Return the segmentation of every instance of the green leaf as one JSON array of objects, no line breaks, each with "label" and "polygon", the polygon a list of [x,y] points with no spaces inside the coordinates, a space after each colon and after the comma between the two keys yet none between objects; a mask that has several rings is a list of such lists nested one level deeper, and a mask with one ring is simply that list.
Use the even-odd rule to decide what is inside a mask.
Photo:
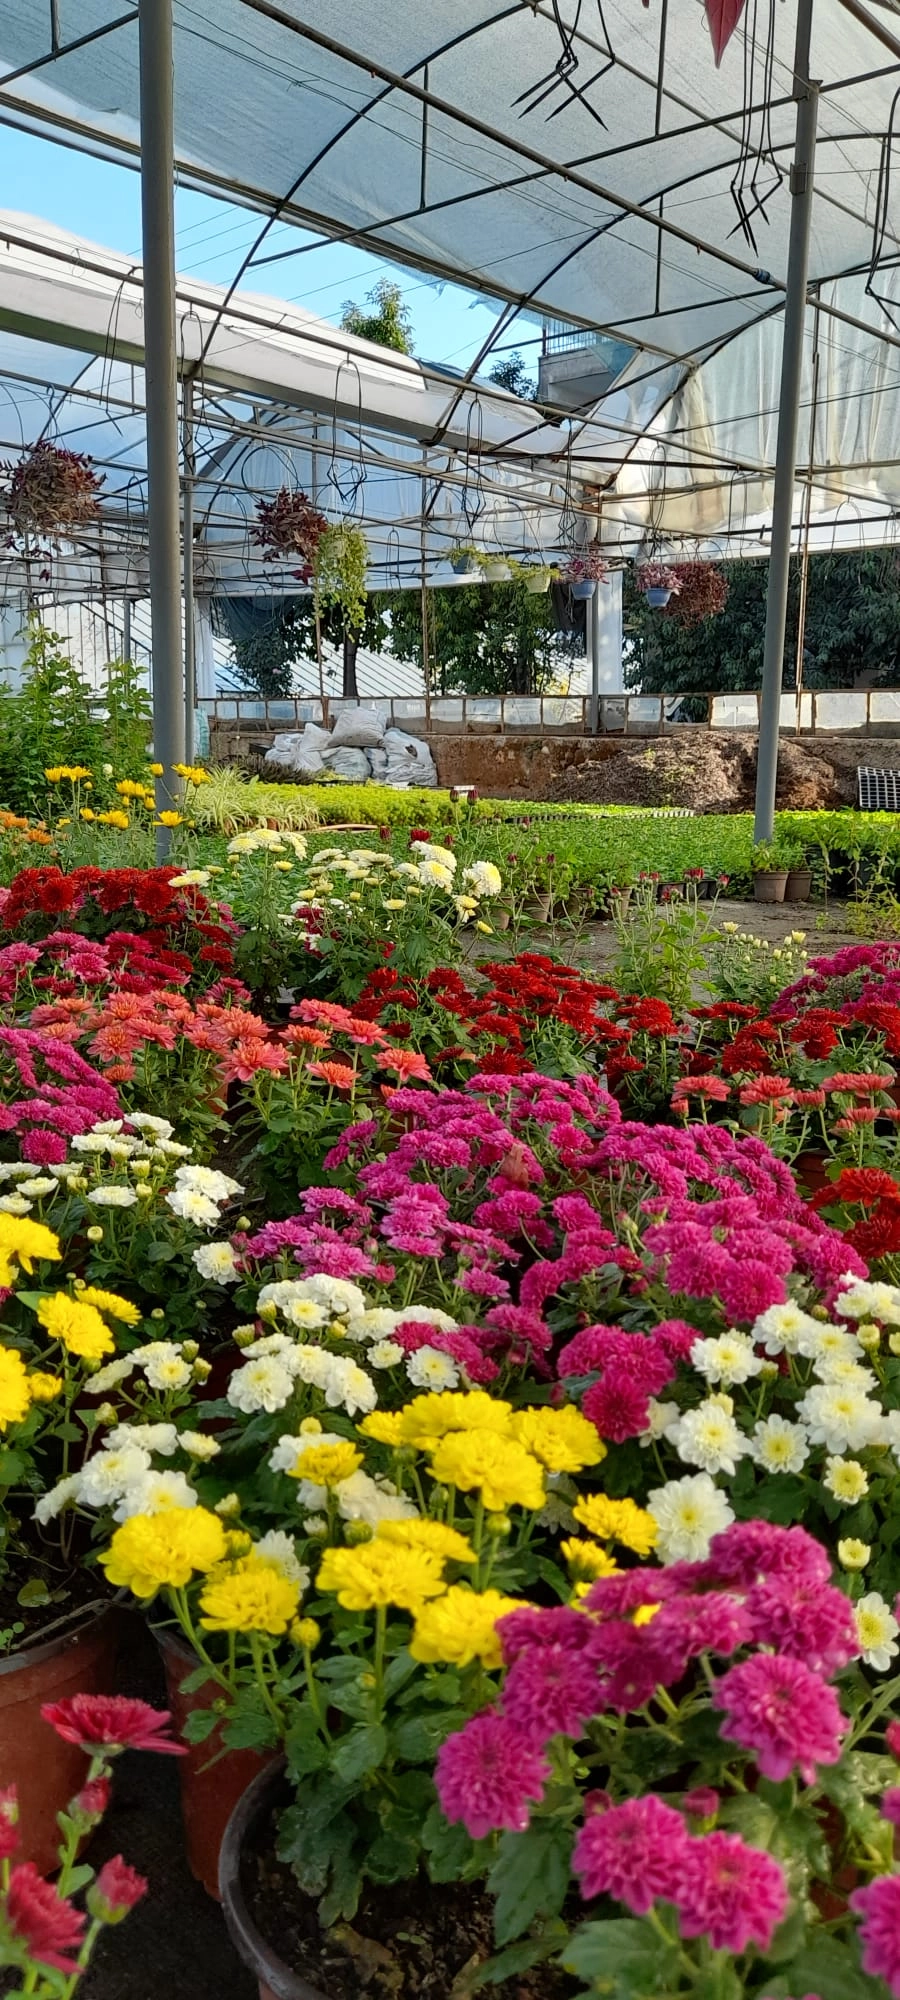
[{"label": "green leaf", "polygon": [[668,1946],[647,1922],[635,1919],[612,1919],[608,1921],[586,1923],[579,1928],[561,1954],[565,1969],[593,1983],[591,1990],[612,2000],[631,2000],[634,1994],[654,1995],[678,1991],[678,1943]]},{"label": "green leaf", "polygon": [[405,1648],[387,1666],[384,1676],[384,1691],[387,1698],[395,1696],[407,1683],[417,1671],[418,1664]]},{"label": "green leaf", "polygon": [[346,1783],[353,1783],[384,1761],[388,1746],[387,1732],[381,1724],[367,1724],[352,1730],[333,1752],[331,1762],[336,1776]]},{"label": "green leaf", "polygon": [[277,1731],[272,1719],[265,1708],[258,1692],[251,1687],[240,1691],[233,1702],[227,1718],[223,1723],[223,1742],[231,1749],[251,1748],[260,1750],[275,1746],[278,1740]]},{"label": "green leaf", "polygon": [[470,1872],[481,1843],[476,1843],[461,1824],[449,1824],[439,1804],[435,1803],[428,1812],[422,1828],[422,1841],[426,1852],[430,1879],[436,1883],[451,1882],[470,1878]]},{"label": "green leaf", "polygon": [[450,2000],[466,2000],[486,1986],[495,1986],[526,1971],[558,1954],[567,1936],[564,1924],[553,1925],[548,1934],[538,1938],[528,1939],[516,1943],[458,1976],[454,1983]]},{"label": "green leaf", "polygon": [[415,1716],[400,1722],[391,1733],[391,1745],[397,1759],[410,1764],[431,1762],[448,1734],[465,1719],[461,1711],[442,1710],[437,1713]]},{"label": "green leaf", "polygon": [[497,1945],[503,1946],[517,1938],[539,1917],[555,1916],[561,1909],[569,1883],[569,1867],[572,1839],[570,1829],[557,1822],[534,1821],[523,1833],[504,1833],[500,1842],[498,1857],[488,1879],[490,1889],[495,1898],[494,1926]]},{"label": "green leaf", "polygon": [[192,1744],[200,1744],[206,1741],[213,1732],[221,1718],[214,1710],[194,1710],[188,1714],[182,1727],[182,1734],[185,1740]]},{"label": "green leaf", "polygon": [[17,1594],[17,1602],[24,1608],[40,1608],[52,1603],[51,1594],[44,1579],[39,1577],[32,1577],[23,1584]]},{"label": "green leaf", "polygon": [[374,1880],[385,1884],[409,1878],[415,1874],[420,1860],[421,1848],[419,1840],[410,1834],[405,1836],[392,1832],[382,1832],[370,1846],[366,1859],[366,1869]]},{"label": "green leaf", "polygon": [[70,1898],[76,1895],[94,1879],[95,1871],[90,1865],[83,1863],[70,1870],[67,1881],[66,1896]]},{"label": "green leaf", "polygon": [[881,1981],[870,1978],[859,1969],[855,1951],[831,1938],[819,1937],[793,1961],[788,1971],[771,1984],[772,2000],[783,2000],[783,1996],[815,1993],[819,2000],[884,2000],[885,1988]]}]

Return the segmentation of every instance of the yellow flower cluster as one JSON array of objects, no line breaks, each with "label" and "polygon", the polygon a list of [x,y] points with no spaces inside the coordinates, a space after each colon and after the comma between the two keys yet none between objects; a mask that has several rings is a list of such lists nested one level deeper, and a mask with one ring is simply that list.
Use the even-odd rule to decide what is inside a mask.
[{"label": "yellow flower cluster", "polygon": [[66,1293],[58,1292],[42,1299],[37,1308],[37,1318],[52,1339],[60,1341],[67,1351],[83,1360],[98,1362],[115,1351],[115,1340],[106,1323],[95,1306],[83,1302],[83,1298],[72,1299]]},{"label": "yellow flower cluster", "polygon": [[540,1510],[545,1500],[544,1471],[536,1458],[513,1439],[479,1429],[474,1432],[449,1434],[434,1444],[430,1451],[431,1471],[436,1481],[468,1491],[475,1490],[488,1510],[497,1511],[515,1505],[534,1511]]},{"label": "yellow flower cluster", "polygon": [[173,771],[187,783],[197,787],[211,782],[210,776],[202,767],[180,763],[176,763],[172,767]]},{"label": "yellow flower cluster", "polygon": [[92,1306],[111,1317],[131,1326],[138,1324],[141,1318],[141,1313],[138,1307],[116,1293],[94,1286],[84,1286],[78,1293],[79,1303]]},{"label": "yellow flower cluster", "polygon": [[317,1580],[319,1590],[334,1592],[343,1608],[353,1611],[364,1611],[391,1605],[415,1613],[428,1598],[439,1596],[444,1590],[442,1558],[425,1550],[399,1547],[379,1537],[359,1547],[329,1548],[322,1557]]},{"label": "yellow flower cluster", "polygon": [[0,1212],[0,1286],[9,1287],[16,1281],[16,1263],[30,1275],[33,1271],[35,1260],[60,1261],[62,1254],[58,1237],[49,1228],[26,1217],[18,1217]]},{"label": "yellow flower cluster", "polygon": [[62,1392],[63,1384],[59,1377],[42,1371],[27,1373],[23,1357],[17,1349],[0,1347],[0,1433],[24,1418],[32,1403],[44,1403],[52,1401]]},{"label": "yellow flower cluster", "polygon": [[333,1488],[352,1475],[362,1464],[362,1452],[348,1440],[336,1443],[314,1444],[299,1453],[295,1465],[289,1469],[288,1476],[309,1481],[327,1488]]},{"label": "yellow flower cluster", "polygon": [[657,1536],[657,1527],[653,1517],[630,1499],[613,1499],[598,1493],[579,1500],[573,1508],[574,1517],[589,1533],[600,1541],[615,1541],[642,1557],[648,1556],[654,1547]]},{"label": "yellow flower cluster", "polygon": [[90,767],[60,765],[54,767],[46,768],[44,772],[45,779],[50,783],[57,784],[65,780],[74,783],[90,778],[92,774]]},{"label": "yellow flower cluster", "polygon": [[436,1481],[480,1494],[483,1503],[493,1512],[516,1504],[537,1511],[545,1502],[544,1470],[574,1472],[601,1461],[606,1451],[594,1426],[575,1409],[537,1408],[514,1412],[510,1403],[479,1390],[418,1396],[397,1413],[372,1412],[359,1427],[366,1436],[396,1448],[412,1446],[428,1454]]},{"label": "yellow flower cluster", "polygon": [[97,823],[112,826],[122,830],[127,830],[131,824],[127,812],[121,809],[113,809],[108,811],[97,813],[96,818]]},{"label": "yellow flower cluster", "polygon": [[464,1668],[477,1659],[488,1669],[498,1669],[502,1663],[501,1643],[496,1629],[497,1621],[515,1610],[523,1608],[523,1602],[491,1589],[478,1593],[462,1585],[452,1585],[437,1600],[423,1605],[416,1615],[413,1636],[409,1645],[410,1656],[422,1663],[445,1663]]},{"label": "yellow flower cluster", "polygon": [[208,1631],[259,1632],[274,1637],[283,1635],[295,1618],[300,1595],[300,1584],[290,1579],[275,1567],[250,1553],[229,1572],[209,1578],[200,1595],[201,1626]]},{"label": "yellow flower cluster", "polygon": [[160,1588],[185,1589],[195,1572],[206,1573],[225,1561],[228,1552],[225,1528],[217,1515],[199,1506],[191,1508],[171,1508],[154,1515],[137,1515],[128,1519],[116,1530],[109,1548],[98,1559],[112,1585],[130,1589],[135,1596],[148,1601]]}]

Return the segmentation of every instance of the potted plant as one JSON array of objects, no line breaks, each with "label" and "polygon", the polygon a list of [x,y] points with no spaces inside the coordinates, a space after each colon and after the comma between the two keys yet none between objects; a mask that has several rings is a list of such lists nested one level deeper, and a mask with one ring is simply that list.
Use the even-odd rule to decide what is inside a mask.
[{"label": "potted plant", "polygon": [[13,533],[22,536],[51,536],[59,530],[76,528],[96,519],[99,511],[99,497],[104,475],[99,475],[89,457],[69,450],[45,438],[29,448],[15,464],[2,466],[7,482],[2,495]]},{"label": "potted plant", "polygon": [[359,632],[364,622],[367,598],[368,545],[362,528],[343,522],[326,525],[318,538],[313,569],[314,580],[320,604],[339,606],[345,632]]},{"label": "potted plant", "polygon": [[558,576],[559,572],[556,567],[542,563],[524,565],[520,573],[528,594],[546,594],[549,590],[552,581]]},{"label": "potted plant", "polygon": [[282,485],[272,500],[259,499],[256,508],[256,521],[251,530],[251,540],[262,548],[264,561],[288,561],[295,556],[301,559],[296,573],[300,581],[309,582],[314,572],[320,540],[328,525],[326,518],[302,490],[292,490]]},{"label": "potted plant", "polygon": [[573,598],[584,601],[592,597],[597,585],[608,580],[609,571],[598,544],[593,543],[571,556],[560,572],[560,580],[570,587]]},{"label": "potted plant", "polygon": [[751,861],[755,900],[762,902],[784,902],[789,870],[781,849],[774,843],[758,843],[753,850]]},{"label": "potted plant", "polygon": [[451,548],[448,558],[451,567],[455,574],[477,576],[481,574],[482,561],[479,552],[472,544],[458,543]]},{"label": "potted plant", "polygon": [[509,581],[512,575],[512,567],[509,559],[500,553],[496,555],[485,553],[481,559],[484,578],[487,582],[496,583]]},{"label": "potted plant", "polygon": [[729,585],[720,565],[707,561],[694,561],[672,565],[676,577],[675,602],[672,608],[672,615],[686,628],[691,629],[723,610],[729,596]]},{"label": "potted plant", "polygon": [[810,897],[812,885],[812,871],[807,859],[805,849],[799,845],[785,851],[784,856],[788,866],[788,877],[785,893],[785,900],[789,902],[806,901]]},{"label": "potted plant", "polygon": [[636,577],[637,588],[643,593],[650,608],[658,609],[664,608],[674,594],[678,593],[680,588],[679,573],[673,566],[657,561],[647,561],[638,566]]}]

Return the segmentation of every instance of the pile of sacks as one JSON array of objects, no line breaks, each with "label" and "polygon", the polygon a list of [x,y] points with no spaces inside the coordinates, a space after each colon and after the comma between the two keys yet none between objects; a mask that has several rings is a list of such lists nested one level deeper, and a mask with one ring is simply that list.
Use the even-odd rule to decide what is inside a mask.
[{"label": "pile of sacks", "polygon": [[265,756],[265,763],[291,773],[300,782],[314,782],[329,773],[347,783],[371,782],[396,788],[437,787],[437,772],[428,744],[390,724],[390,709],[376,704],[341,709],[331,731],[311,722],[306,724],[302,732],[278,734]]}]

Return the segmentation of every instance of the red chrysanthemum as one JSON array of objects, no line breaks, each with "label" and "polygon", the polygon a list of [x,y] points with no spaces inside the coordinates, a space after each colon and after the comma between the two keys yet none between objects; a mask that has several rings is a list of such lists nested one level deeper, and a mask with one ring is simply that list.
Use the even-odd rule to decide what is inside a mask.
[{"label": "red chrysanthemum", "polygon": [[77,1954],[80,1949],[86,1920],[85,1916],[59,1895],[55,1888],[41,1876],[33,1863],[26,1861],[12,1870],[6,1900],[6,1916],[12,1931],[39,1963],[70,1975],[77,1971]]},{"label": "red chrysanthemum", "polygon": [[77,1745],[90,1754],[102,1748],[107,1755],[114,1755],[129,1748],[163,1752],[170,1754],[185,1754],[184,1747],[172,1741],[167,1733],[172,1718],[168,1711],[158,1711],[141,1700],[124,1696],[78,1694],[55,1703],[44,1704],[41,1709],[42,1718],[51,1725],[62,1739]]}]

